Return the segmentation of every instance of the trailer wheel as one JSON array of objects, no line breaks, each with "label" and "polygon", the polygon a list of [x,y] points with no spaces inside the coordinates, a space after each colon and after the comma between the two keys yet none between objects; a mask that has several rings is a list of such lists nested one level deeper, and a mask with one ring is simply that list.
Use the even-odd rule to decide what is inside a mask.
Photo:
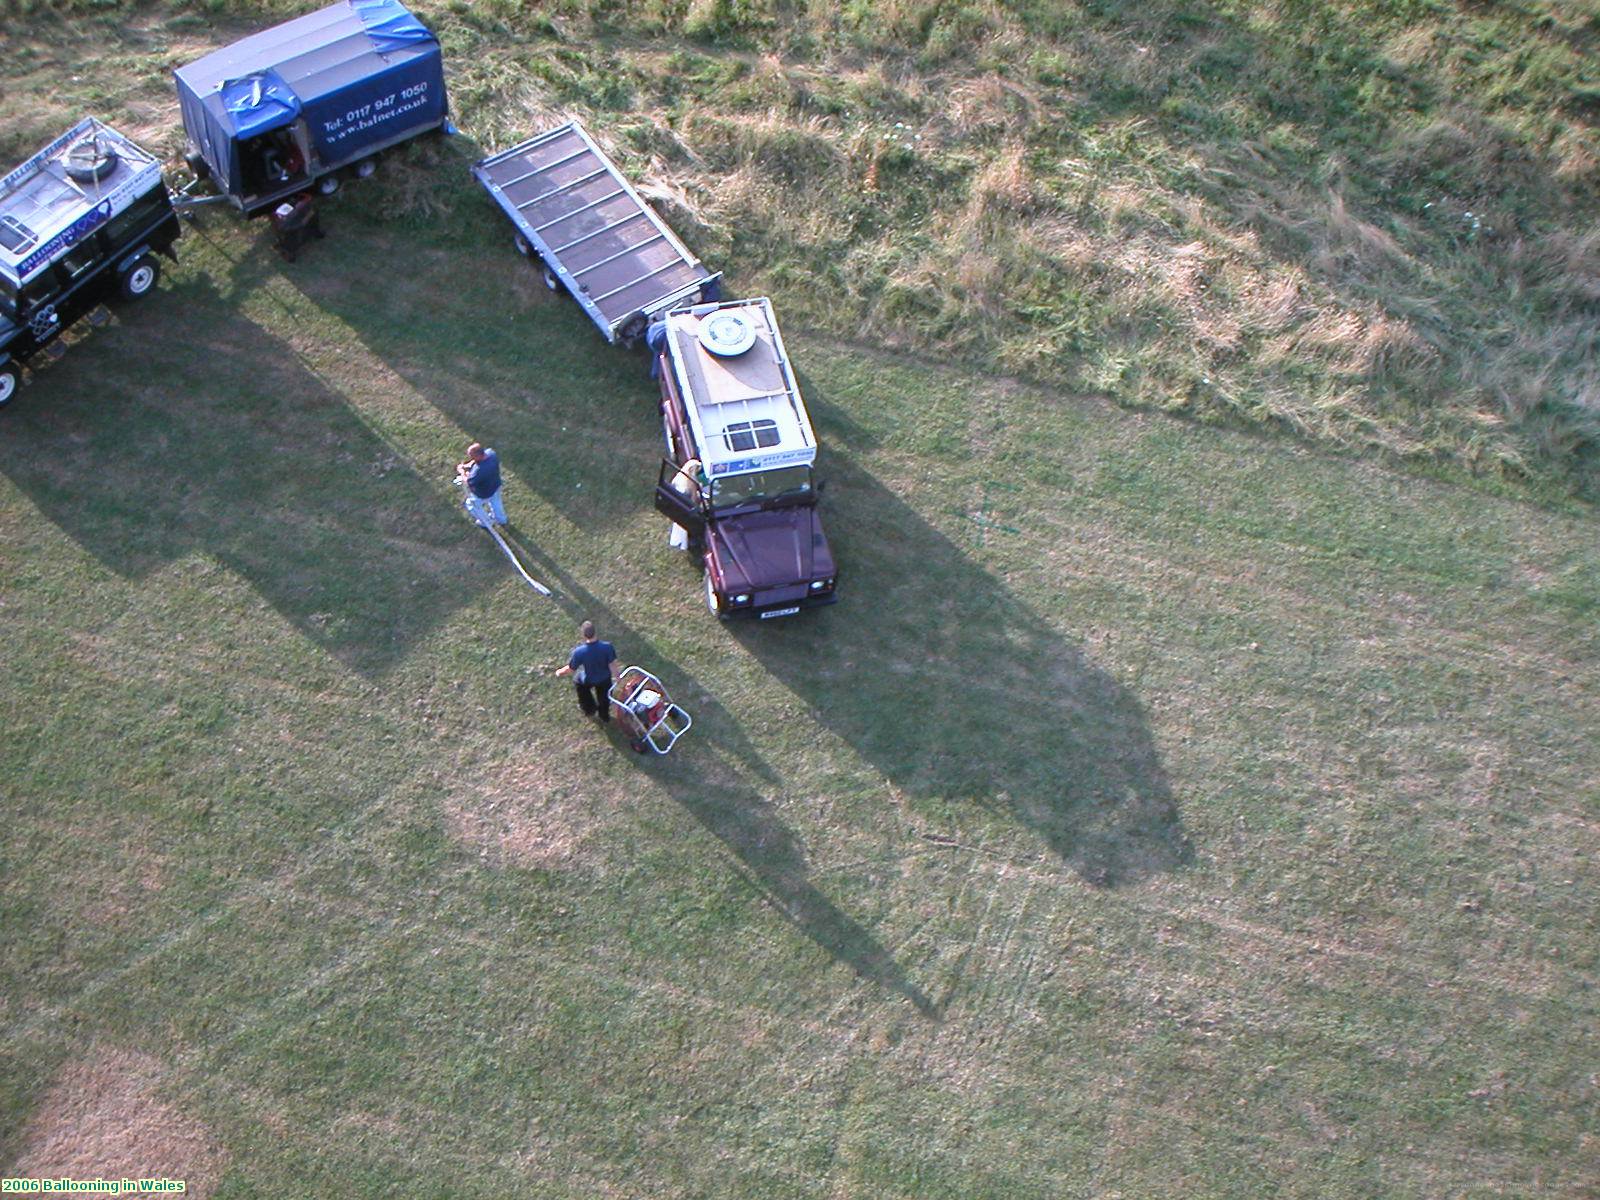
[{"label": "trailer wheel", "polygon": [[552,292],[560,293],[564,290],[560,279],[548,265],[541,263],[541,274],[546,287]]},{"label": "trailer wheel", "polygon": [[376,155],[361,160],[354,167],[355,176],[359,179],[368,179],[376,173],[378,166],[378,161]]},{"label": "trailer wheel", "polygon": [[0,410],[9,404],[14,397],[20,385],[20,374],[15,365],[10,362],[0,366]]},{"label": "trailer wheel", "polygon": [[203,181],[210,177],[210,167],[200,150],[191,143],[187,148],[184,157],[185,164],[197,181]]},{"label": "trailer wheel", "polygon": [[341,185],[341,181],[336,174],[328,174],[321,177],[316,181],[315,189],[320,196],[329,197],[337,193]]},{"label": "trailer wheel", "polygon": [[513,244],[516,251],[522,257],[527,258],[533,256],[533,250],[531,245],[522,233],[518,232],[513,234]]},{"label": "trailer wheel", "polygon": [[159,278],[160,272],[159,264],[152,258],[146,256],[138,259],[122,272],[119,279],[119,291],[126,300],[138,300],[153,290]]}]

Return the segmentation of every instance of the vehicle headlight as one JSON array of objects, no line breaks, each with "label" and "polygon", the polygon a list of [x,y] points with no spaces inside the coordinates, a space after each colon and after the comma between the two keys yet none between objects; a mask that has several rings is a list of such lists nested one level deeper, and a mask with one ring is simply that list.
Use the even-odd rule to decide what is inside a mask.
[{"label": "vehicle headlight", "polygon": [[733,604],[745,604],[749,602],[751,598],[750,594],[746,593],[734,595],[733,600]]},{"label": "vehicle headlight", "polygon": [[810,589],[814,591],[824,590],[832,585],[832,579],[815,580],[809,584]]}]

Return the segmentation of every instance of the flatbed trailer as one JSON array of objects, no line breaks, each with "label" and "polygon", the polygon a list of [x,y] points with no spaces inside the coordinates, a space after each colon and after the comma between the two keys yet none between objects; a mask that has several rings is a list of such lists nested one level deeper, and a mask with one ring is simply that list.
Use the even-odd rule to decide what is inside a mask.
[{"label": "flatbed trailer", "polygon": [[681,304],[719,298],[721,274],[710,272],[642,198],[579,122],[573,121],[474,164],[472,172],[515,227],[517,250],[543,264],[548,285],[563,288],[576,300],[610,343],[636,341],[644,334],[651,316]]}]

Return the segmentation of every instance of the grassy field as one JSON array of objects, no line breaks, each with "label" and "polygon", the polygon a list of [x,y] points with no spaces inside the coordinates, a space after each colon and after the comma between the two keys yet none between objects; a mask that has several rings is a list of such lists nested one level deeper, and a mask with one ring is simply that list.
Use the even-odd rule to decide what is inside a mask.
[{"label": "grassy field", "polygon": [[[843,572],[840,605],[772,628],[718,626],[647,501],[661,439],[642,357],[607,348],[577,309],[548,296],[460,169],[461,143],[430,151],[327,205],[329,239],[286,268],[257,227],[212,215],[190,230],[160,292],[44,369],[0,421],[0,796],[0,1169],[7,1175],[176,1174],[200,1196],[995,1198],[1592,1196],[1600,1190],[1596,880],[1600,835],[1600,548],[1593,511],[1566,500],[1578,458],[1527,458],[1534,434],[1507,408],[1483,445],[1534,464],[1532,479],[1474,483],[1149,411],[1154,394],[1043,386],[999,319],[937,366],[882,348],[938,340],[848,289],[831,319],[821,289],[775,251],[784,228],[831,212],[796,200],[745,237],[730,206],[693,227],[739,289],[771,288],[823,442],[827,523]],[[697,2],[625,33],[617,9],[430,8],[457,39],[458,119],[484,146],[515,135],[514,111],[589,110],[556,66],[594,86],[670,54],[768,71],[740,39],[915,67],[928,79],[1001,42],[1005,29],[916,26],[914,7],[781,10]],[[85,105],[163,136],[173,112],[161,69],[239,31],[176,7],[139,8],[116,25],[92,6],[58,4],[19,33],[0,100],[11,158]],[[697,723],[670,760],[646,762],[579,718],[568,687],[550,678],[584,616],[672,686]],[[537,600],[458,513],[448,474],[469,437],[501,449],[516,539],[557,600]],[[1443,362],[1490,389],[1492,348],[1460,327]],[[1136,32],[1142,17],[1098,9],[1042,40]],[[1418,22],[1511,21],[1498,10],[1425,9]],[[877,182],[888,202],[930,198],[886,165]],[[592,115],[628,148],[627,95]],[[1045,22],[1048,13],[974,6],[985,19]],[[977,353],[1001,353],[1016,375],[975,374]],[[1373,409],[1373,431],[1404,428],[1404,412]],[[1130,144],[1105,169],[1140,172]],[[1495,288],[1450,297],[1466,313]],[[1289,69],[1266,53],[1240,70]]]}]

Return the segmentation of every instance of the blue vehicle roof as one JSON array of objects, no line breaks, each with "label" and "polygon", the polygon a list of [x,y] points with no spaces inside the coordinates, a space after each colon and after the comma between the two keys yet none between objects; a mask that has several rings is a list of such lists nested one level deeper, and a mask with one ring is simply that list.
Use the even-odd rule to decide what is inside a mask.
[{"label": "blue vehicle roof", "polygon": [[342,0],[330,6],[250,36],[175,70],[181,97],[203,105],[209,117],[234,138],[243,139],[292,123],[305,105],[343,91],[411,57],[438,54],[438,45],[431,32],[397,0]]}]

